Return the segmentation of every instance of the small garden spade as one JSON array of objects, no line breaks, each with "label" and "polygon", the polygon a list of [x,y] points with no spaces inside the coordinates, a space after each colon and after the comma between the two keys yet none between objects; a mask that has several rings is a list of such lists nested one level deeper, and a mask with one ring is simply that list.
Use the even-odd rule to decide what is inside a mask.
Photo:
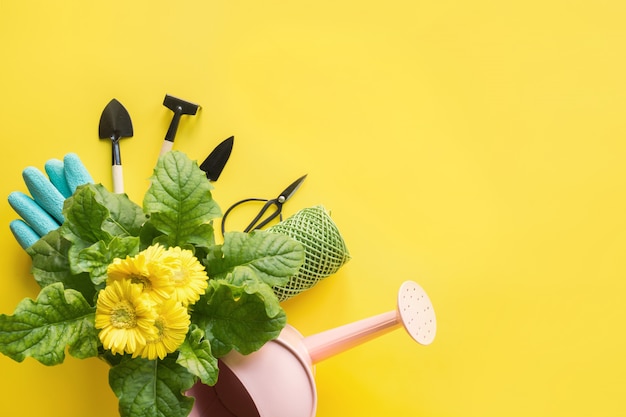
[{"label": "small garden spade", "polygon": [[110,139],[112,143],[112,165],[113,191],[120,194],[124,193],[124,187],[122,166],[119,141],[122,137],[133,137],[133,128],[131,119],[129,113],[121,103],[117,99],[112,99],[107,105],[103,111],[100,119],[99,128],[99,139]]}]

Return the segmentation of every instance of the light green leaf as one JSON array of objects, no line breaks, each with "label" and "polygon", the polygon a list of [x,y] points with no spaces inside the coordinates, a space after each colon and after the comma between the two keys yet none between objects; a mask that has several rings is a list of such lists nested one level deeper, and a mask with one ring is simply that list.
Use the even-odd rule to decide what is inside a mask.
[{"label": "light green leaf", "polygon": [[211,195],[212,184],[208,181],[204,172],[200,170],[196,162],[190,160],[183,152],[173,151],[161,156],[153,173],[151,186],[144,198],[144,211],[149,214],[149,223],[163,234],[167,236],[164,243],[170,246],[181,246],[185,244],[193,243],[202,246],[209,246],[213,244],[213,233],[210,221],[221,216],[221,211]]},{"label": "light green leaf", "polygon": [[211,346],[216,357],[220,357],[234,349],[245,355],[256,351],[268,341],[276,338],[286,323],[286,316],[283,310],[279,307],[279,313],[272,317],[268,316],[264,300],[257,294],[248,294],[242,289],[222,281],[210,280],[211,291],[194,305],[194,313],[191,320],[204,329],[207,336],[211,341]]},{"label": "light green leaf", "polygon": [[[197,250],[202,248],[204,252],[214,245],[214,230],[212,224],[206,222],[205,224],[199,225],[193,234],[187,237],[189,243],[185,243],[180,242],[176,245],[182,248],[190,250],[195,253]],[[151,244],[155,244],[158,243],[166,247],[171,246],[172,242],[170,236],[161,234],[159,233],[152,240]]]},{"label": "light green leaf", "polygon": [[213,385],[217,382],[218,374],[218,360],[212,355],[210,342],[204,338],[204,331],[196,326],[192,325],[183,344],[178,349],[180,353],[177,360],[177,363],[187,368],[189,372],[198,377],[205,385]]},{"label": "light green leaf", "polygon": [[225,281],[242,288],[247,294],[255,294],[263,300],[266,307],[266,312],[269,317],[272,317],[280,313],[280,302],[276,294],[272,288],[264,282],[259,279],[257,274],[251,269],[246,267],[235,267],[232,273],[228,274]]},{"label": "light green leaf", "polygon": [[132,359],[127,356],[119,364],[111,368],[109,375],[109,384],[119,400],[120,417],[178,417],[187,416],[191,411],[194,402],[193,398],[185,396],[183,393],[191,388],[194,383],[194,377],[170,355],[162,360],[149,360],[141,358]]},{"label": "light green leaf", "polygon": [[287,284],[289,278],[297,273],[304,260],[304,248],[300,243],[289,237],[284,235],[257,230],[249,233],[235,232],[227,232],[224,237],[224,243],[221,248],[221,253],[214,251],[210,254],[206,264],[209,277],[218,279],[223,278],[237,267],[248,268],[257,274],[259,278],[271,287]]},{"label": "light green leaf", "polygon": [[56,283],[43,288],[36,300],[26,299],[19,303],[13,315],[0,315],[0,352],[19,362],[29,356],[46,365],[55,365],[63,362],[65,357],[65,350],[68,345],[71,356],[82,359],[97,356],[97,332],[94,327],[95,313],[95,308],[90,306],[80,293],[71,289],[64,289],[62,283]]},{"label": "light green leaf", "polygon": [[92,283],[98,286],[106,281],[108,265],[112,263],[115,258],[126,258],[126,256],[133,256],[139,252],[139,237],[114,237],[107,246],[102,240],[93,245],[78,252],[75,268],[76,271],[89,273]]}]

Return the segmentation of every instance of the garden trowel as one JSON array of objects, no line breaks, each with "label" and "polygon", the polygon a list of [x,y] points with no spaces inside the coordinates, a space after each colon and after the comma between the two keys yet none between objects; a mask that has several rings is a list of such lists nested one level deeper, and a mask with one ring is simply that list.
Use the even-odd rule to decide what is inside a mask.
[{"label": "garden trowel", "polygon": [[133,136],[133,128],[131,119],[129,113],[121,103],[114,98],[106,106],[101,115],[99,126],[99,139],[110,139],[112,143],[112,165],[113,191],[120,194],[124,192],[123,174],[119,142],[121,138]]},{"label": "garden trowel", "polygon": [[211,181],[217,181],[229,158],[234,144],[234,136],[232,136],[219,143],[215,148],[200,165],[200,169],[206,173],[207,178]]}]

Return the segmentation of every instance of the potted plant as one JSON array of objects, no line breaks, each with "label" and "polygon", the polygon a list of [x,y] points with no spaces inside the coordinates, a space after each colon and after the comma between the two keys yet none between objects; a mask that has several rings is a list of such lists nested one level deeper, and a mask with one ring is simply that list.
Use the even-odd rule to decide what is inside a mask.
[{"label": "potted plant", "polygon": [[262,231],[225,233],[222,243],[216,241],[212,222],[221,216],[221,210],[211,195],[212,186],[198,166],[183,153],[174,150],[160,157],[141,207],[122,194],[113,194],[97,183],[81,185],[65,202],[63,212],[65,220],[61,227],[48,233],[27,250],[32,259],[32,272],[41,289],[36,299],[23,299],[11,315],[0,315],[0,352],[19,362],[30,356],[45,365],[62,364],[66,352],[79,359],[98,357],[110,364],[109,383],[119,401],[121,417],[155,416],[182,417],[190,414],[194,400],[185,394],[197,381],[213,386],[218,379],[218,358],[234,350],[246,356],[278,336],[286,323],[286,316],[272,287],[283,285],[298,272],[305,259],[303,245],[285,234]]}]

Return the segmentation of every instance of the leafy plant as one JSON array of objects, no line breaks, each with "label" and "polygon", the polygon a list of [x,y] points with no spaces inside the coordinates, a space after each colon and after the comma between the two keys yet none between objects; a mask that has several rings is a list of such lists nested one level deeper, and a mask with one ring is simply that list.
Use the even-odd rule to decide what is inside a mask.
[{"label": "leafy plant", "polygon": [[[218,379],[217,359],[234,349],[244,355],[256,351],[268,341],[276,338],[286,323],[286,317],[271,287],[284,284],[298,271],[304,260],[304,249],[300,243],[284,235],[261,231],[248,233],[230,232],[225,234],[223,243],[216,244],[212,222],[222,214],[211,194],[212,186],[198,166],[183,153],[174,151],[160,158],[141,207],[124,195],[110,193],[103,186],[90,184],[79,187],[73,196],[66,200],[63,211],[66,221],[60,228],[47,234],[28,250],[33,262],[32,272],[41,289],[37,298],[20,302],[12,315],[0,315],[0,352],[19,362],[30,356],[45,365],[56,365],[63,362],[66,350],[76,358],[100,357],[111,365],[109,379],[111,388],[118,398],[121,417],[153,416],[178,417],[189,415],[194,401],[184,393],[198,381],[212,386]],[[185,338],[175,350],[162,357],[150,358],[128,349],[119,355],[103,345],[101,332],[97,327],[98,301],[110,282],[111,265],[143,254],[159,246],[190,251],[205,270],[209,281],[196,303],[185,305],[189,319]]]}]

